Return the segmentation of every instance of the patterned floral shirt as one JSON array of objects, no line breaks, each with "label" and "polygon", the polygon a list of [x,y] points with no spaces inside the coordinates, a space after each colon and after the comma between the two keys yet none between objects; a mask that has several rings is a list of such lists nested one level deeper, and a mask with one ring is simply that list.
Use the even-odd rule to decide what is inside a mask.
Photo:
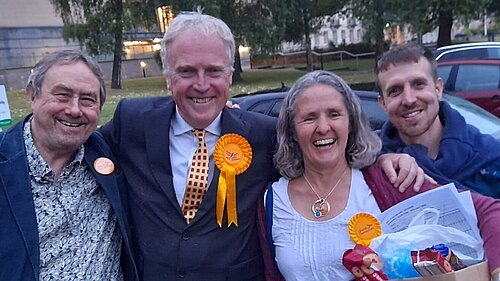
[{"label": "patterned floral shirt", "polygon": [[121,237],[118,231],[115,217],[103,189],[97,182],[83,158],[84,154],[83,146],[78,150],[73,161],[64,167],[59,177],[55,179],[55,174],[37,151],[32,138],[30,122],[24,125],[24,137],[31,180],[32,190],[38,226],[40,249],[40,280],[107,280],[122,280],[119,264],[120,258]]}]

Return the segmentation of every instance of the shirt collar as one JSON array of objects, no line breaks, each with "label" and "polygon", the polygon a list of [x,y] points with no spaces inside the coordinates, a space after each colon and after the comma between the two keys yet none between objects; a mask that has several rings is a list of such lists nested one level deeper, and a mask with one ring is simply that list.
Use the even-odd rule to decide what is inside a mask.
[{"label": "shirt collar", "polygon": [[[179,113],[179,111],[177,105],[176,106],[175,114],[173,117],[171,122],[171,126],[174,134],[176,136],[180,135],[192,130],[194,128],[186,122]],[[214,120],[204,129],[214,135],[220,136],[221,132],[221,116],[222,112],[220,112]]]}]

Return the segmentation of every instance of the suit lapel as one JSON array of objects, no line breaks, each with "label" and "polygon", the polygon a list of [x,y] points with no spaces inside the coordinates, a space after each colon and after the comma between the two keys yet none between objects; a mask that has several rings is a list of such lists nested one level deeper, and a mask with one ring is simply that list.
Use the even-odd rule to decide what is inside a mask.
[{"label": "suit lapel", "polygon": [[148,157],[151,171],[158,184],[167,197],[171,204],[176,207],[180,215],[183,215],[176,198],[175,191],[173,185],[173,180],[172,169],[170,160],[169,145],[170,141],[169,136],[171,119],[175,111],[175,105],[173,101],[171,101],[166,104],[157,107],[145,113],[144,120],[146,151]]},{"label": "suit lapel", "polygon": [[108,175],[104,175],[96,171],[94,167],[94,163],[97,158],[102,157],[106,157],[111,160],[112,160],[115,165],[117,163],[115,159],[111,158],[103,152],[103,150],[95,139],[95,135],[91,135],[90,139],[85,143],[85,154],[84,158],[89,168],[98,182],[103,188],[110,203],[118,219],[123,224],[122,218],[123,210],[120,198],[119,191],[116,179],[114,172]]},{"label": "suit lapel", "polygon": [[0,170],[1,188],[3,188],[7,198],[8,203],[20,232],[25,242],[25,246],[29,255],[32,268],[34,273],[38,276],[39,270],[39,245],[38,228],[29,173],[27,163],[26,154],[24,148],[23,129],[24,122],[20,122],[14,128],[7,132],[0,145],[0,153],[7,161],[0,161]]},{"label": "suit lapel", "polygon": [[110,149],[104,150],[100,145],[95,134],[93,134],[85,144],[85,154],[84,158],[89,168],[98,182],[102,187],[111,206],[115,215],[125,243],[129,250],[131,247],[128,235],[128,229],[125,228],[129,225],[122,203],[120,192],[124,193],[125,192],[124,186],[118,186],[117,179],[115,172],[108,175],[103,175],[95,170],[94,165],[95,160],[100,157],[108,157],[116,166],[117,162],[110,154]]}]

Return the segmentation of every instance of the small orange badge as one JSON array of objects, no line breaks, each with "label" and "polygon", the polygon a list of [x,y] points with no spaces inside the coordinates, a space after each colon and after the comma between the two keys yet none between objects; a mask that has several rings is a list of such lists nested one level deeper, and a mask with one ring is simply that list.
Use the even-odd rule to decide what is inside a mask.
[{"label": "small orange badge", "polygon": [[113,162],[108,158],[102,157],[98,158],[94,161],[94,168],[99,174],[104,175],[108,175],[114,172],[115,166]]},{"label": "small orange badge", "polygon": [[382,234],[380,222],[372,215],[367,213],[358,213],[351,218],[349,222],[348,227],[349,234],[351,238],[355,243],[360,245],[369,246],[372,240]]}]

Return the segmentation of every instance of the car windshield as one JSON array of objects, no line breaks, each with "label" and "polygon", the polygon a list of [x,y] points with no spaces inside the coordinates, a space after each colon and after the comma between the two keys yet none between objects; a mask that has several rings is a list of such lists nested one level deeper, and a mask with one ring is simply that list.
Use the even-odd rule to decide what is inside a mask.
[{"label": "car windshield", "polygon": [[470,124],[478,128],[482,133],[492,135],[495,139],[500,139],[500,119],[493,115],[487,112],[481,108],[461,98],[453,96],[448,94],[444,94],[443,99],[449,103],[451,107],[457,110],[465,119],[466,123]]}]

